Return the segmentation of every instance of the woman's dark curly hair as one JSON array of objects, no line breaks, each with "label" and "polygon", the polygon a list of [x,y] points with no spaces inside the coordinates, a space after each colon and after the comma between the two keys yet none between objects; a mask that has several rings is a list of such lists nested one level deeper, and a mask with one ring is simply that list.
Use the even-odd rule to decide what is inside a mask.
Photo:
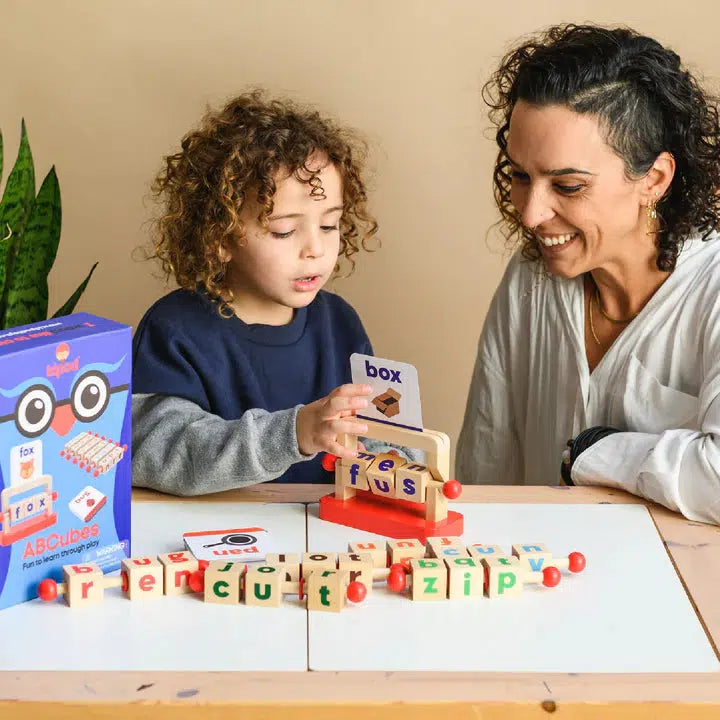
[{"label": "woman's dark curly hair", "polygon": [[676,162],[675,176],[658,209],[663,224],[657,238],[658,251],[657,268],[672,272],[684,238],[694,231],[700,231],[705,240],[720,224],[720,133],[717,104],[682,65],[679,56],[656,41],[627,28],[608,29],[591,25],[555,25],[508,52],[483,90],[500,148],[494,171],[494,197],[502,217],[500,221],[506,239],[522,239],[522,255],[532,261],[541,257],[536,238],[523,224],[510,199],[511,175],[506,149],[511,113],[519,99],[537,106],[559,105],[580,113],[597,115],[609,146],[624,161],[627,177],[637,179],[647,173],[660,153],[671,152]]},{"label": "woman's dark curly hair", "polygon": [[256,199],[261,208],[258,220],[267,228],[267,218],[272,215],[277,173],[286,172],[309,185],[311,196],[325,198],[318,175],[307,167],[308,160],[316,153],[327,158],[338,170],[342,180],[343,212],[340,223],[340,256],[349,261],[351,273],[355,264],[353,257],[377,231],[377,223],[367,210],[367,191],[361,174],[367,147],[347,130],[324,118],[316,111],[285,99],[268,99],[260,89],[233,98],[220,111],[208,111],[198,128],[183,137],[180,151],[165,158],[164,167],[152,184],[153,194],[163,206],[163,214],[157,219],[151,258],[159,259],[167,280],[172,275],[182,289],[204,288],[218,302],[221,314],[232,315],[228,305],[233,296],[226,280],[226,263],[221,249],[234,242],[244,242],[244,230],[240,214],[244,202]]}]

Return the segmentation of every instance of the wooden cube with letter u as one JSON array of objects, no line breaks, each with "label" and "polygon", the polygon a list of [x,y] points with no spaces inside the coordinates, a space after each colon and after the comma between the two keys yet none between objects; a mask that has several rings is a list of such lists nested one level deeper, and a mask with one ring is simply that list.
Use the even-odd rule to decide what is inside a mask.
[{"label": "wooden cube with letter u", "polygon": [[395,497],[395,473],[397,469],[406,464],[404,459],[396,455],[388,453],[382,453],[377,455],[375,459],[368,468],[366,472],[369,488],[372,493],[388,497]]},{"label": "wooden cube with letter u", "polygon": [[387,540],[387,547],[389,564],[401,563],[413,559],[425,558],[426,550],[425,544],[415,538],[408,539]]},{"label": "wooden cube with letter u", "polygon": [[280,607],[282,603],[282,591],[285,572],[283,565],[267,565],[250,566],[245,574],[245,604],[251,606],[257,606]]}]

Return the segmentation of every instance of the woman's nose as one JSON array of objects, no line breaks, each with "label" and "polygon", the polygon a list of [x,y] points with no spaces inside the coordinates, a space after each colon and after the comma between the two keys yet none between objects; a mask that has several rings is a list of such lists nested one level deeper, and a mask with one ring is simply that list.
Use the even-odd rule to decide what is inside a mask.
[{"label": "woman's nose", "polygon": [[522,207],[517,208],[520,213],[523,225],[529,228],[533,228],[538,226],[552,218],[555,214],[547,194],[541,188],[529,188],[523,199]]}]

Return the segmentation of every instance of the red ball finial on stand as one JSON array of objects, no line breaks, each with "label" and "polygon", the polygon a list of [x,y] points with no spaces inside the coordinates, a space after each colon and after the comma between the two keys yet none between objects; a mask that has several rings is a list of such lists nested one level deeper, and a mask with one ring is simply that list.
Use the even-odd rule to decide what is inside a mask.
[{"label": "red ball finial on stand", "polygon": [[462,486],[460,482],[456,480],[447,480],[443,485],[443,494],[449,499],[453,500],[458,498],[462,493]]},{"label": "red ball finial on stand", "polygon": [[334,472],[336,463],[339,457],[333,454],[329,453],[325,453],[321,460],[321,464],[324,469],[329,472]]}]

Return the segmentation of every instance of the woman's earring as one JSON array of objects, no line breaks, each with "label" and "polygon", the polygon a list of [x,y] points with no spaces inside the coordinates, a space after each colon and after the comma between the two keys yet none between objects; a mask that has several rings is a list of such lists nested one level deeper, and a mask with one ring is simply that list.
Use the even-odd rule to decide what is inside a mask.
[{"label": "woman's earring", "polygon": [[[658,199],[649,199],[647,207],[647,230],[648,234],[652,234],[656,232],[655,227],[655,223],[658,216],[657,209]],[[660,197],[657,191],[655,193],[656,198]]]}]

